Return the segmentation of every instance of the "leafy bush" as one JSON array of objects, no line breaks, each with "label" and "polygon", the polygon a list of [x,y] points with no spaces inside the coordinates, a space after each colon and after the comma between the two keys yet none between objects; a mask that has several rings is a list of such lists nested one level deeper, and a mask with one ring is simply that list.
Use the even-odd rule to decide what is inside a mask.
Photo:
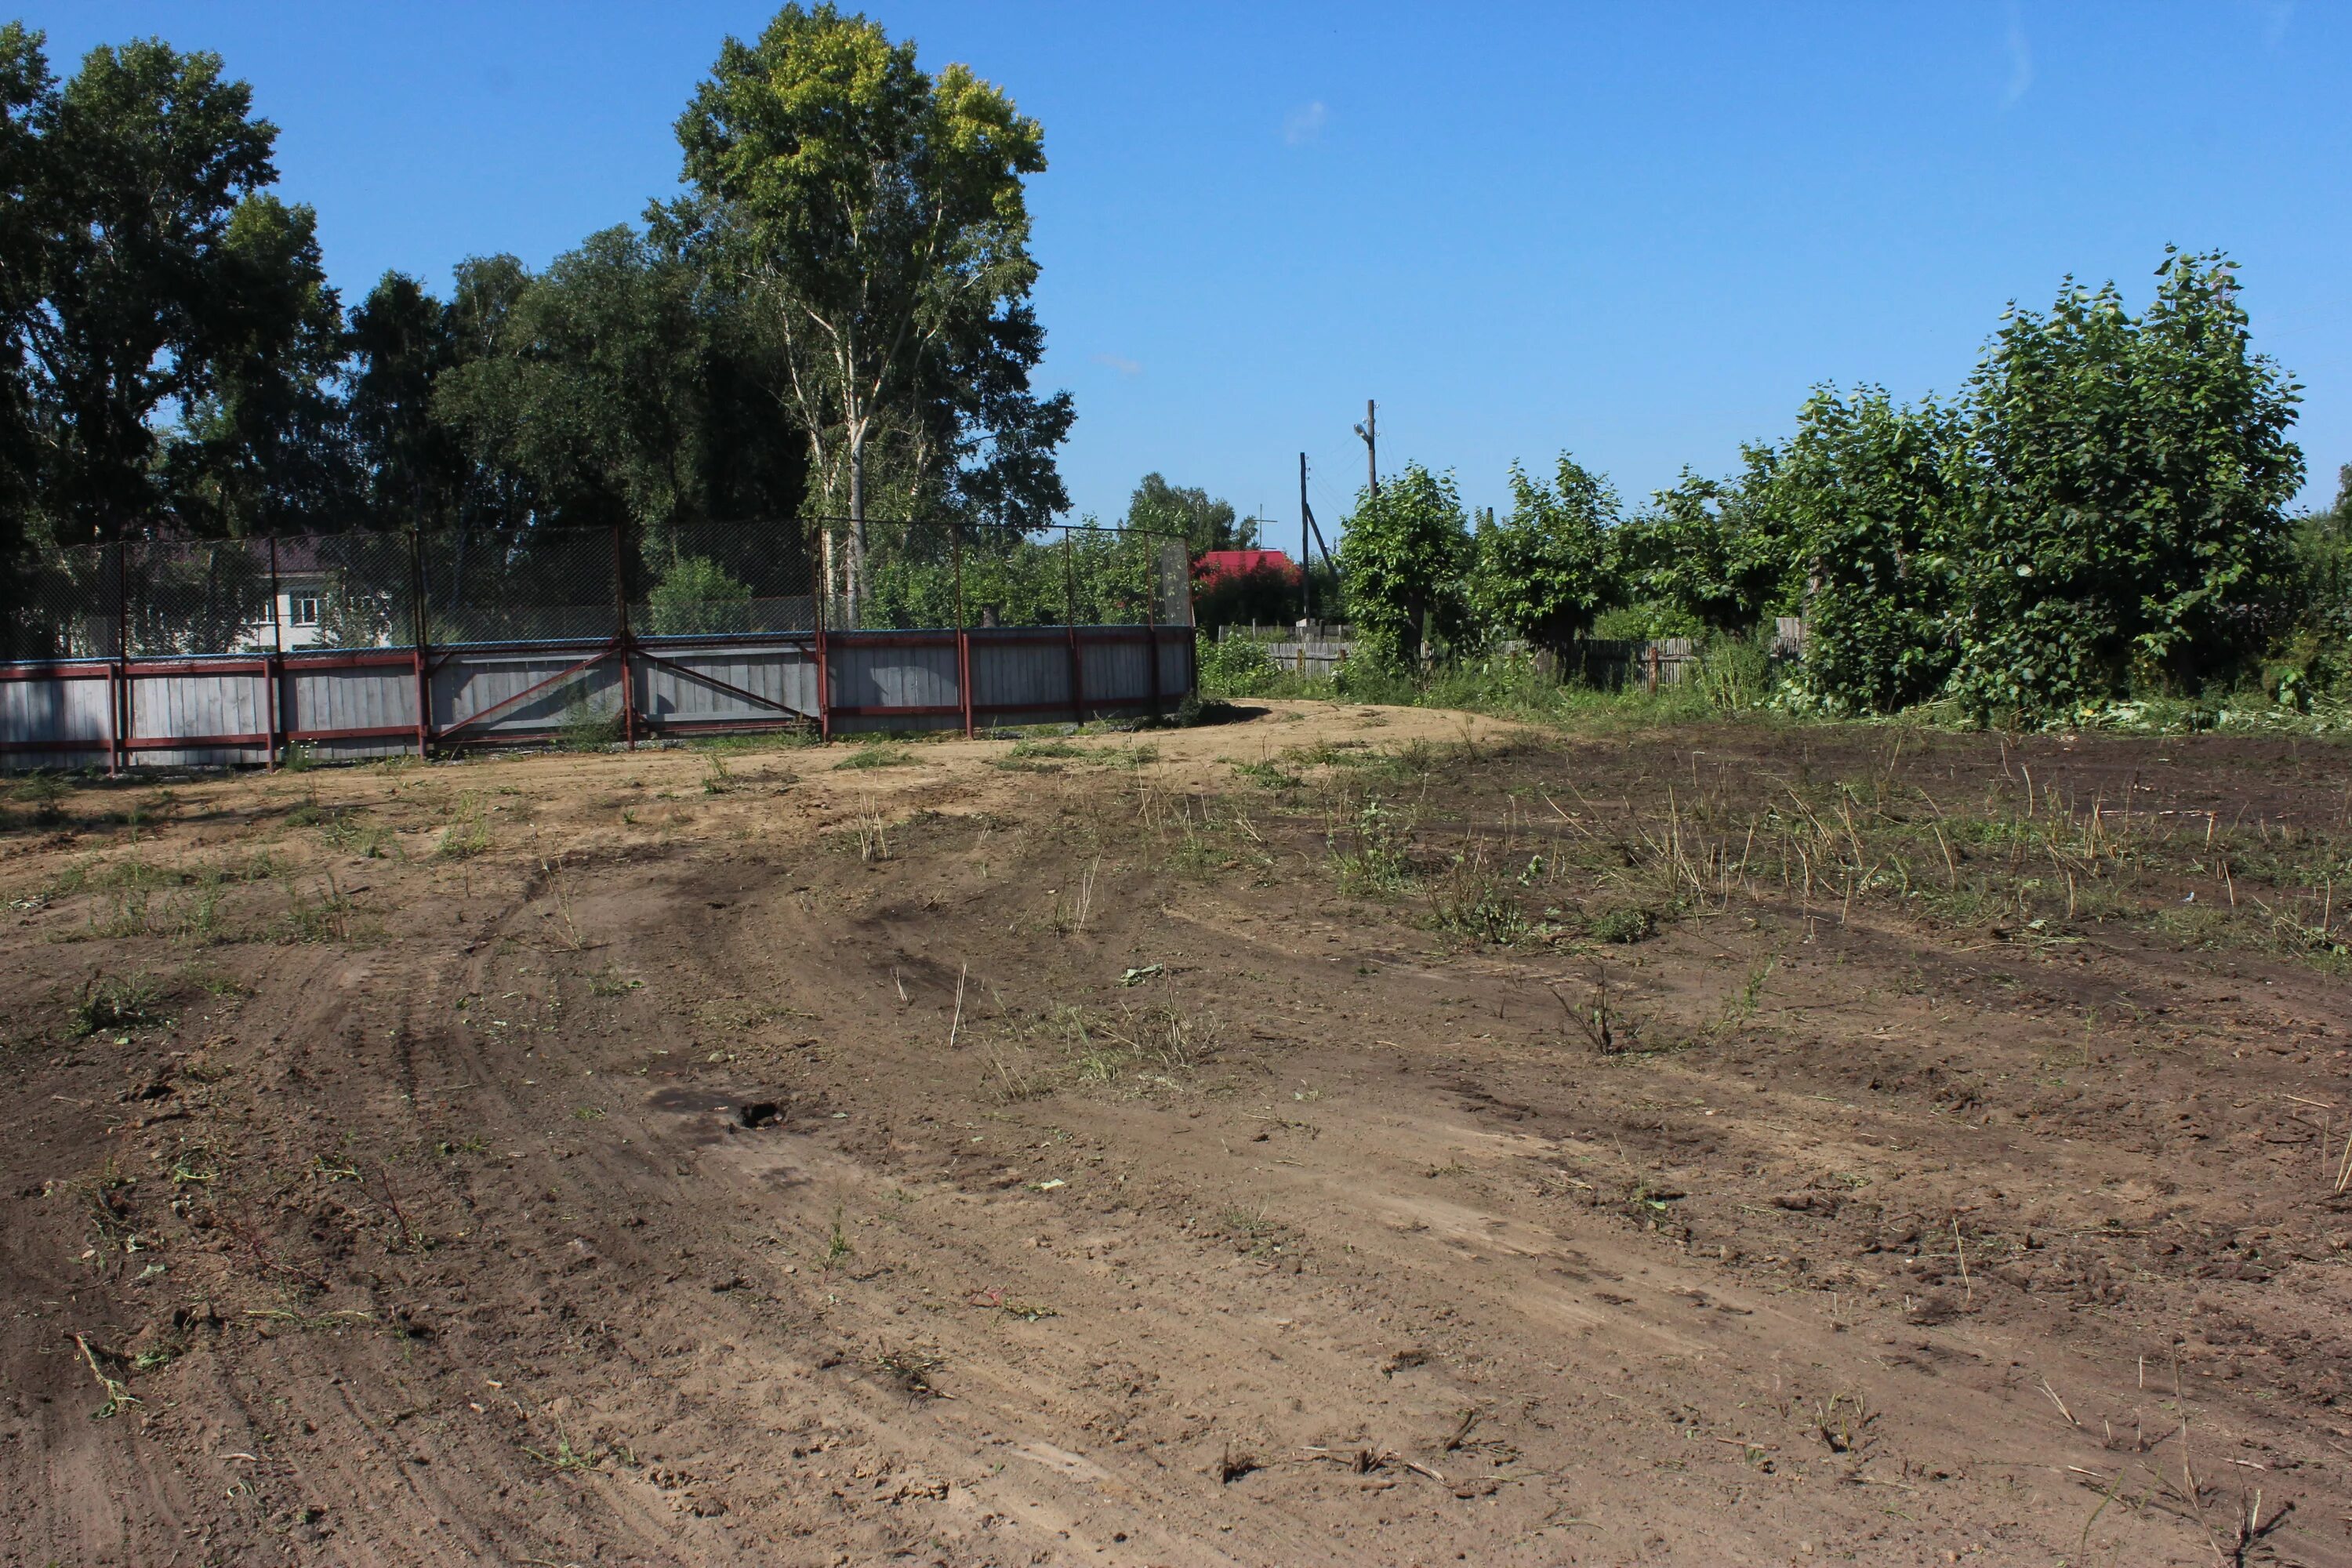
[{"label": "leafy bush", "polygon": [[1339,547],[1339,561],[1360,658],[1393,670],[1419,667],[1433,637],[1451,643],[1465,626],[1464,576],[1471,563],[1473,546],[1464,509],[1452,477],[1433,475],[1418,464],[1408,464],[1402,475],[1387,482],[1377,495],[1360,491]]},{"label": "leafy bush", "polygon": [[2092,293],[2069,280],[2047,316],[2013,309],[1972,381],[1967,438],[1972,499],[1955,551],[1962,568],[1956,691],[1979,716],[2061,717],[2128,692],[2135,681],[2187,693],[2243,672],[2261,648],[2260,605],[2286,567],[2288,530],[2282,509],[2302,482],[2302,453],[2287,437],[2298,391],[2268,358],[2252,353],[2231,263],[2221,256],[2168,252],[2156,300],[2142,318],[2129,317],[2112,284]]},{"label": "leafy bush", "polygon": [[1946,627],[1953,594],[1951,563],[1957,487],[1950,477],[1958,439],[1956,417],[1932,402],[1914,408],[1895,406],[1882,388],[1863,388],[1850,403],[1824,386],[1816,390],[1801,414],[1798,432],[1780,454],[1772,484],[1812,574],[1803,682],[1832,709],[1890,712],[1935,694],[1954,663]]},{"label": "leafy bush", "polygon": [[1245,637],[1202,641],[1198,658],[1199,689],[1203,696],[1213,698],[1255,697],[1268,694],[1284,677],[1264,643]]},{"label": "leafy bush", "polygon": [[1559,458],[1554,486],[1532,480],[1515,465],[1510,475],[1514,508],[1499,526],[1481,528],[1475,538],[1475,564],[1469,584],[1469,606],[1487,634],[1519,637],[1557,649],[1588,630],[1597,614],[1616,595],[1610,531],[1618,524],[1619,502],[1613,488],[1563,453]]},{"label": "leafy bush", "polygon": [[647,595],[652,634],[664,636],[725,633],[750,631],[751,587],[725,571],[718,563],[705,556],[684,556],[674,559]]}]

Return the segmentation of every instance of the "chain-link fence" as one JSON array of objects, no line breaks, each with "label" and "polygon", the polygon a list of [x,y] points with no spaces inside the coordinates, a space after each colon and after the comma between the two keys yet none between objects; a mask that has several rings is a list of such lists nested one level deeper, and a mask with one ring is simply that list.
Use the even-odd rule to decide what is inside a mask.
[{"label": "chain-link fence", "polygon": [[1181,537],[1085,526],[1024,531],[955,523],[823,520],[701,522],[639,528],[476,530],[426,533],[353,533],[274,539],[144,542],[38,553],[12,570],[13,612],[0,622],[0,656],[14,660],[213,656],[362,648],[593,642],[626,634],[639,638],[751,637],[832,629],[941,629],[982,626],[1191,625],[1189,555]]},{"label": "chain-link fence", "polygon": [[964,626],[1191,625],[1189,552],[1181,536],[1086,526],[1055,526],[1027,531],[992,526],[869,521],[863,525],[828,519],[816,526],[814,552],[828,627],[835,629],[908,629]]}]

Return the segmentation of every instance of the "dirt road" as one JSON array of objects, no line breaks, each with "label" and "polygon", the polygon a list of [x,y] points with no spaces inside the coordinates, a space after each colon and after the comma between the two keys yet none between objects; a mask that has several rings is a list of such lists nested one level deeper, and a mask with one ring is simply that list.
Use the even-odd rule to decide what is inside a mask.
[{"label": "dirt road", "polygon": [[2333,908],[2279,925],[2344,858],[2345,753],[2283,743],[1926,737],[1745,725],[1569,740],[1441,712],[1272,703],[1235,722],[1158,735],[514,758],[87,788],[15,805],[0,846],[5,1100],[0,1560],[29,1563],[2352,1563],[2352,1205],[2336,1175],[2352,1118],[2352,1056]]}]

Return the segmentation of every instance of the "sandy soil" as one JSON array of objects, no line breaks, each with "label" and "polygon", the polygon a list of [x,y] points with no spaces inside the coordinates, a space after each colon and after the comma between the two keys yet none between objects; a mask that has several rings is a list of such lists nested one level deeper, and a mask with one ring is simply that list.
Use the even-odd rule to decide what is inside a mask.
[{"label": "sandy soil", "polygon": [[1268,703],[1234,724],[1014,749],[1005,742],[505,758],[74,789],[0,835],[0,1561],[15,1563],[2352,1563],[2352,1198],[2334,1189],[2352,1113],[2352,1048],[2340,963],[2180,935],[2179,912],[2263,891],[2252,856],[2203,881],[2149,859],[2105,918],[1932,917],[1912,890],[1969,858],[1873,866],[1844,899],[1757,856],[1755,814],[1831,777],[1956,803],[2010,786],[2127,803],[2191,851],[2197,823],[2341,857],[2346,755],[2283,742],[1934,739],[1740,726],[1568,740],[1443,712]]}]

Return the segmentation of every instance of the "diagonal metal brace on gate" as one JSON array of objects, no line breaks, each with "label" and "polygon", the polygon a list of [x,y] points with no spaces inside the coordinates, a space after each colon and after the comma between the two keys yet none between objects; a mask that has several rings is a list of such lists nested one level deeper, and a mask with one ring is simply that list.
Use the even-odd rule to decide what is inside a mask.
[{"label": "diagonal metal brace on gate", "polygon": [[698,682],[760,706],[797,718],[806,718],[810,715],[782,701],[748,690],[699,670],[682,666],[651,653],[641,644],[633,650],[640,660],[661,667],[682,678]]},{"label": "diagonal metal brace on gate", "polygon": [[446,739],[461,730],[487,720],[527,700],[548,688],[570,679],[620,653],[620,645],[614,644],[573,665],[436,732],[436,739]]}]

